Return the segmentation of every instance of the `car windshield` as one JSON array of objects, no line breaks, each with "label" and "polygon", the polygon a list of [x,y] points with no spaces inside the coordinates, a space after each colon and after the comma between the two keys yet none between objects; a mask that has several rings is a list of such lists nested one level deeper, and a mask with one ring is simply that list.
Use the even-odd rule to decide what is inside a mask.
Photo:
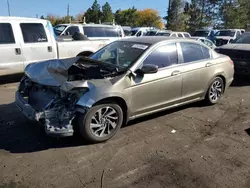
[{"label": "car windshield", "polygon": [[130,31],[129,37],[130,36],[135,36],[138,31],[139,30],[134,30]]},{"label": "car windshield", "polygon": [[92,59],[103,62],[112,64],[124,69],[131,66],[143,53],[143,52],[147,50],[150,45],[150,44],[145,43],[141,43],[124,41],[117,41],[110,44],[98,51],[89,57]]},{"label": "car windshield", "polygon": [[60,26],[56,26],[54,27],[54,31],[57,36],[61,35],[61,34],[65,29],[67,26],[63,25],[58,25]]},{"label": "car windshield", "polygon": [[193,36],[198,37],[207,37],[209,35],[209,31],[195,31],[193,35]]},{"label": "car windshield", "polygon": [[234,41],[231,43],[245,44],[250,44],[250,33],[246,33],[244,34],[238,38]]},{"label": "car windshield", "polygon": [[222,30],[224,31],[219,31],[214,35],[217,36],[226,36],[233,37],[235,35],[235,31],[227,30]]}]

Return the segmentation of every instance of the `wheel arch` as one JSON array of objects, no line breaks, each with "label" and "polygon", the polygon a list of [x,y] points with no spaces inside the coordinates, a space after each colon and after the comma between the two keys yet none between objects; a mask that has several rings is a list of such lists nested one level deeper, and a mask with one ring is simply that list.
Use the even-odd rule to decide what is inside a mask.
[{"label": "wheel arch", "polygon": [[222,79],[223,81],[224,86],[223,90],[223,94],[225,92],[226,84],[226,78],[223,72],[221,72],[214,75],[214,76],[209,82],[203,95],[203,98],[205,98],[208,90],[214,79],[218,77]]},{"label": "wheel arch", "polygon": [[128,119],[128,106],[125,100],[121,97],[116,96],[112,96],[110,97],[104,98],[96,102],[91,106],[93,106],[101,104],[110,102],[114,102],[118,104],[122,109],[123,113],[123,125],[127,123]]}]

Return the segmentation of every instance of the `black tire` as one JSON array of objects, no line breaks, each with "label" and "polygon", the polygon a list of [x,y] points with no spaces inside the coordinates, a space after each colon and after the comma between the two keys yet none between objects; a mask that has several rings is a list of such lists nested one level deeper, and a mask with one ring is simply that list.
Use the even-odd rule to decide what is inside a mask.
[{"label": "black tire", "polygon": [[[78,119],[78,125],[81,136],[88,142],[91,143],[98,143],[106,141],[113,137],[118,131],[122,125],[123,121],[123,113],[122,108],[117,104],[112,102],[109,102],[105,103],[93,106],[86,114],[81,114]],[[92,118],[96,113],[97,111],[107,107],[109,107],[115,110],[118,117],[117,122],[116,120],[117,125],[116,126],[112,131],[111,133],[105,136],[101,137],[96,136],[92,131],[92,130],[90,127],[90,123],[92,122]]]},{"label": "black tire", "polygon": [[[206,94],[205,100],[206,104],[211,105],[213,105],[219,102],[224,92],[224,80],[223,82],[222,78],[218,77],[215,77],[209,86]],[[211,94],[212,90],[212,86],[213,87],[217,84],[219,83],[220,85],[221,90],[220,94],[218,94],[217,93],[217,97],[212,97],[213,95]],[[218,93],[218,91],[216,92]]]}]

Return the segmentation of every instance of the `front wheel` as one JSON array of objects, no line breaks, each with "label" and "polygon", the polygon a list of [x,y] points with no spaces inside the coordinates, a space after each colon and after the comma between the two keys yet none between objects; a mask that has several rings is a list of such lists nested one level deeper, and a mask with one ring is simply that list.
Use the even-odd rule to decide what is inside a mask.
[{"label": "front wheel", "polygon": [[96,143],[103,142],[113,137],[121,127],[123,120],[123,112],[121,108],[118,104],[110,102],[111,103],[107,103],[94,106],[85,114],[80,115],[78,125],[79,123],[79,129],[82,137],[86,140],[91,143]]},{"label": "front wheel", "polygon": [[212,82],[207,91],[206,97],[205,100],[208,104],[212,105],[217,103],[220,99],[221,98],[223,93],[224,93],[224,84],[223,80],[219,77],[216,77]]}]

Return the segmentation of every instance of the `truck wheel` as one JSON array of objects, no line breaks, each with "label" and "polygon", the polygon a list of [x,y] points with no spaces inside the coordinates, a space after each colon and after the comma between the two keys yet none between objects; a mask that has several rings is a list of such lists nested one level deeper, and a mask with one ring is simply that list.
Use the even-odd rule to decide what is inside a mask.
[{"label": "truck wheel", "polygon": [[85,114],[81,114],[79,118],[78,124],[80,133],[83,138],[87,141],[91,143],[97,143],[106,141],[113,137],[121,127],[123,120],[123,112],[121,108],[118,104],[110,102],[107,103],[94,106]]},{"label": "truck wheel", "polygon": [[216,77],[212,82],[209,87],[207,91],[206,98],[205,97],[205,102],[210,105],[216,104],[220,99],[222,96],[224,92],[224,82],[220,77]]}]

